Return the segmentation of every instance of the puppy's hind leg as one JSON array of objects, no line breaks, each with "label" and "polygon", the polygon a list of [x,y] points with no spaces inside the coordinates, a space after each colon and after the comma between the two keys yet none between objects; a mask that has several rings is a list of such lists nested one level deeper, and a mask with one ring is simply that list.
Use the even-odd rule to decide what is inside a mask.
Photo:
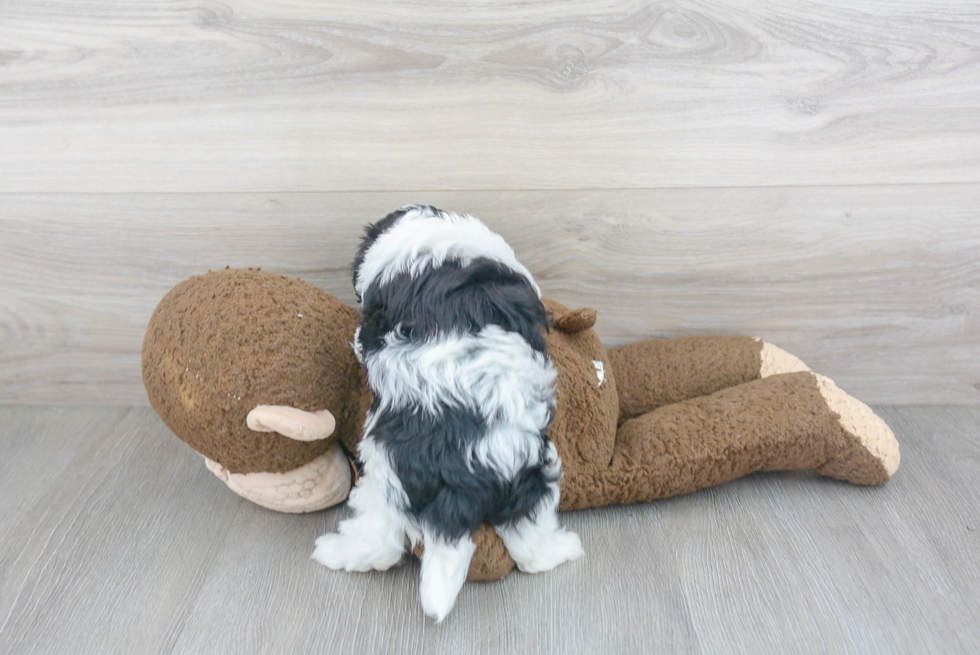
[{"label": "puppy's hind leg", "polygon": [[495,530],[501,537],[510,555],[520,570],[526,573],[536,573],[550,570],[562,564],[585,555],[578,535],[559,526],[557,517],[558,495],[558,485],[552,485],[552,494],[548,497],[544,498],[532,516],[522,519],[513,525],[495,526]]},{"label": "puppy's hind leg", "polygon": [[475,544],[470,536],[466,535],[455,542],[447,540],[427,529],[423,528],[423,535],[425,547],[422,555],[420,591],[421,601],[424,612],[438,623],[442,621],[451,610],[466,578],[475,548]]},{"label": "puppy's hind leg", "polygon": [[[399,493],[403,494],[399,482],[386,466],[386,458],[369,456],[365,460],[365,473],[350,494],[348,504],[355,512],[354,516],[341,522],[337,533],[323,535],[317,539],[312,558],[331,569],[353,571],[386,570],[400,561],[406,546],[406,535],[411,536],[415,542],[418,538],[417,529],[398,504]],[[362,458],[367,449],[361,447]]]}]

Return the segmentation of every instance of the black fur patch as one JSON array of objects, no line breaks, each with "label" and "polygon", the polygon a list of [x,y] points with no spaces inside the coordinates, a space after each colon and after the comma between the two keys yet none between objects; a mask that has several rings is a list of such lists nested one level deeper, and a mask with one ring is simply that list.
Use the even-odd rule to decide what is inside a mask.
[{"label": "black fur patch", "polygon": [[[426,527],[451,542],[470,535],[484,522],[497,526],[511,525],[529,516],[542,500],[551,494],[550,484],[557,482],[557,478],[547,472],[545,463],[521,469],[514,479],[507,480],[475,459],[469,464],[465,454],[486,432],[486,426],[480,416],[471,410],[462,408],[444,408],[440,415],[435,416],[423,411],[392,411],[379,413],[372,436],[384,445],[392,465],[409,499],[408,513]],[[548,441],[542,433],[540,459],[544,463]]]},{"label": "black fur patch", "polygon": [[538,352],[546,352],[545,334],[549,326],[546,310],[527,278],[494,260],[479,258],[467,265],[451,260],[436,268],[430,268],[415,276],[407,272],[399,274],[386,284],[372,283],[365,292],[359,340],[365,354],[383,348],[385,335],[400,324],[402,335],[412,341],[422,341],[445,333],[474,334],[491,324],[520,335]]}]

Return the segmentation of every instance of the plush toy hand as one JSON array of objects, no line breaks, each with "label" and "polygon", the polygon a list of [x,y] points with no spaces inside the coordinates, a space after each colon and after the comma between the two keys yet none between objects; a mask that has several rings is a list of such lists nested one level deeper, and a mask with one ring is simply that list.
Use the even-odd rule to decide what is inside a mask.
[{"label": "plush toy hand", "polygon": [[[350,464],[340,445],[337,441],[322,455],[300,467],[284,473],[232,473],[215,461],[205,458],[207,467],[237,494],[261,506],[281,512],[300,513],[317,511],[343,502],[347,497],[352,484]],[[328,410],[309,412],[294,407],[259,405],[248,413],[246,421],[250,429],[261,432],[276,432],[293,440],[306,441],[325,439],[333,434],[336,424],[334,417]]]}]

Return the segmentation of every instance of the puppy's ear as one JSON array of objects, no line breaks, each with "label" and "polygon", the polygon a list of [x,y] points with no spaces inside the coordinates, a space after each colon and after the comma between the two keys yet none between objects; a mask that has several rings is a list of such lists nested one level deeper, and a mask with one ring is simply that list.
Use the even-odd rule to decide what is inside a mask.
[{"label": "puppy's ear", "polygon": [[259,405],[250,411],[246,418],[247,424],[250,429],[260,432],[275,432],[292,439],[299,441],[312,441],[326,439],[332,435],[336,426],[336,421],[330,410],[322,410],[315,412],[310,412],[287,406]]}]

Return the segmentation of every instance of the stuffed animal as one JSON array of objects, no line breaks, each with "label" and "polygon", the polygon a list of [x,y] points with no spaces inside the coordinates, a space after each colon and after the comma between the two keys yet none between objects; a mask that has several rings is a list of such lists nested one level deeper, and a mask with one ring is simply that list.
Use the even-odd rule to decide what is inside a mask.
[{"label": "stuffed animal", "polygon": [[[812,373],[797,357],[753,337],[692,337],[644,341],[607,351],[592,328],[597,318],[595,309],[570,310],[557,302],[544,300],[552,319],[547,344],[558,373],[556,411],[549,433],[563,461],[560,508],[573,509],[645,501],[691,492],[759,471],[806,469],[853,484],[876,485],[886,482],[899,467],[899,446],[891,430],[869,407],[840,390],[830,379]],[[344,501],[357,471],[349,454],[356,453],[363,421],[372,399],[365,376],[350,346],[358,321],[358,311],[308,283],[253,269],[224,269],[182,281],[162,299],[149,322],[142,353],[143,378],[151,404],[172,431],[205,457],[207,467],[239,495],[264,507],[285,512],[314,512]],[[473,537],[477,544],[468,579],[495,579],[507,574],[514,565],[496,534],[485,526]]]}]

